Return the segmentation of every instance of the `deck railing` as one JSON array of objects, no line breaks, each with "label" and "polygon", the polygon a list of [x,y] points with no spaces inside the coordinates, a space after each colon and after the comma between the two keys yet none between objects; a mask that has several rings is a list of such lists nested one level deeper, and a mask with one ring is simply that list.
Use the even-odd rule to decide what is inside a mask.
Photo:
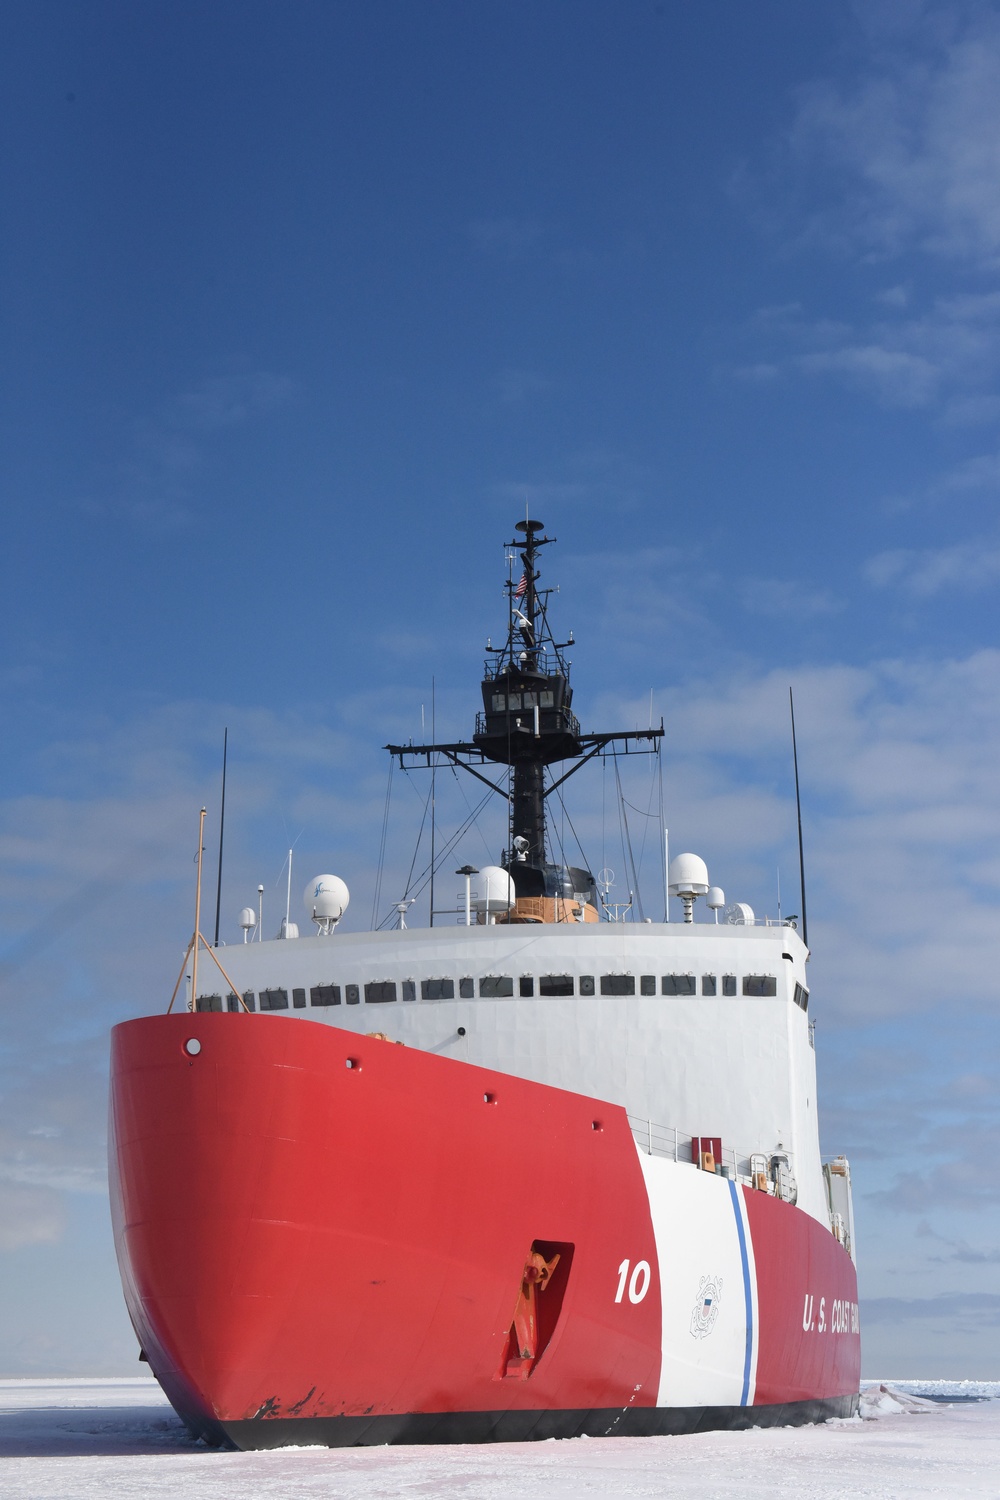
[{"label": "deck railing", "polygon": [[[660,1156],[681,1163],[697,1166],[692,1142],[698,1138],[672,1127],[661,1125],[648,1119],[629,1114],[628,1119],[633,1135],[639,1147],[649,1155]],[[720,1161],[716,1163],[721,1175],[751,1182],[751,1153],[741,1153],[723,1144]]]}]

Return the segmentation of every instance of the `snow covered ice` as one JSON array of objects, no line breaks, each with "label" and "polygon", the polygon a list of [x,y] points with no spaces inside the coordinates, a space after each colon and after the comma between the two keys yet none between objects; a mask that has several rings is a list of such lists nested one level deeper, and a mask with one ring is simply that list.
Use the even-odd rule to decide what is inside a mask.
[{"label": "snow covered ice", "polygon": [[[97,1495],[133,1500],[182,1495],[185,1500],[319,1500],[418,1500],[439,1496],[447,1500],[553,1500],[592,1496],[605,1500],[666,1496],[697,1500],[795,1496],[799,1500],[900,1500],[904,1497],[999,1497],[1000,1493],[1000,1383],[945,1381],[867,1382],[862,1408],[867,1420],[832,1421],[819,1426],[656,1438],[602,1439],[502,1445],[339,1449],[287,1449],[261,1453],[213,1452],[191,1441],[153,1379],[121,1380],[0,1380],[0,1494],[7,1500],[80,1500]],[[943,1405],[932,1396],[945,1396],[959,1404]]]}]

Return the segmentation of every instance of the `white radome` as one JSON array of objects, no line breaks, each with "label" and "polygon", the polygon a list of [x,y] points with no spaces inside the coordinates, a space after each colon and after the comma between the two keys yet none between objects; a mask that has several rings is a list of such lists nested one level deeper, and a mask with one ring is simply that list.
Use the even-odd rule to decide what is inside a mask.
[{"label": "white radome", "polygon": [[476,879],[476,893],[472,901],[473,908],[480,913],[497,913],[513,909],[516,900],[514,884],[508,871],[498,866],[483,866]]},{"label": "white radome", "polygon": [[726,908],[725,917],[727,924],[741,926],[755,926],[755,915],[753,909],[746,903],[734,902]]},{"label": "white radome", "polygon": [[349,905],[350,896],[347,885],[341,878],[331,874],[322,874],[312,879],[306,886],[303,897],[306,910],[311,920],[326,922],[338,922]]},{"label": "white radome", "polygon": [[705,895],[709,889],[709,878],[706,864],[700,857],[692,853],[681,853],[670,862],[668,874],[669,893],[678,897]]},{"label": "white radome", "polygon": [[240,913],[239,920],[239,926],[246,931],[255,927],[257,923],[257,914],[252,907],[244,907]]}]

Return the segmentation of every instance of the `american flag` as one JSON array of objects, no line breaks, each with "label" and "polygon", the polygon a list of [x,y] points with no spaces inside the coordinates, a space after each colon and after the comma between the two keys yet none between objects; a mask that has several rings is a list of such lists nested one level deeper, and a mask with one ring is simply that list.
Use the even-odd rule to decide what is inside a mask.
[{"label": "american flag", "polygon": [[516,588],[514,598],[519,599],[523,597],[527,590],[528,582],[527,573],[524,571]]}]

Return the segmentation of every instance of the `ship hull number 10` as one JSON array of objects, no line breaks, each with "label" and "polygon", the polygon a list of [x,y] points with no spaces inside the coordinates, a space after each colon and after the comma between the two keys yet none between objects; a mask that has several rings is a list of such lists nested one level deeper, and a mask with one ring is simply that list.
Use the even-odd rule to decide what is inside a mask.
[{"label": "ship hull number 10", "polygon": [[816,1302],[814,1295],[806,1293],[804,1300],[803,1318],[802,1327],[806,1331],[859,1334],[860,1329],[858,1304],[841,1299],[835,1299],[828,1304],[827,1299],[822,1297]]},{"label": "ship hull number 10", "polygon": [[650,1267],[648,1261],[642,1260],[636,1262],[629,1277],[630,1261],[625,1258],[617,1269],[619,1277],[615,1303],[621,1303],[627,1285],[629,1301],[634,1304],[641,1303],[647,1294],[650,1282]]}]

